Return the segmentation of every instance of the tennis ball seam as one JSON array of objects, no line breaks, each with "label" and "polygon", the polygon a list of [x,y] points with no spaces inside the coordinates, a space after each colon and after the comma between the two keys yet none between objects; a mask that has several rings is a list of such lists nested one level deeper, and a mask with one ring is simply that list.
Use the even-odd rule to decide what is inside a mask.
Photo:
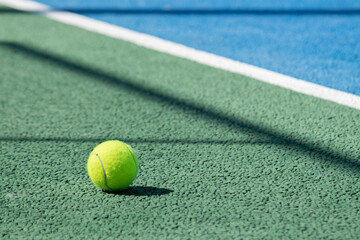
[{"label": "tennis ball seam", "polygon": [[97,153],[93,153],[93,155],[97,156],[97,157],[99,160],[102,166],[104,174],[104,183],[107,188],[109,188],[109,190],[113,190],[108,186],[107,181],[107,177],[105,168],[103,163],[100,157]]},{"label": "tennis ball seam", "polygon": [[126,146],[128,150],[128,151],[130,154],[133,160],[136,170],[138,171],[139,169],[134,156],[130,149],[128,145],[126,143]]}]

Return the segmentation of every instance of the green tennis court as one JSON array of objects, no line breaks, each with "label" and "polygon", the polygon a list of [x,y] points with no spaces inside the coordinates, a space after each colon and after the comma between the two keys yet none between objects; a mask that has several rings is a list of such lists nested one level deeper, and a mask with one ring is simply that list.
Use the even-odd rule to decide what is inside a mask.
[{"label": "green tennis court", "polygon": [[[2,5],[0,17],[0,160],[0,238],[5,239],[356,239],[360,233],[360,141],[360,111],[334,103],[298,93],[249,78],[141,47],[134,44],[63,24],[35,14],[15,13]],[[134,148],[139,158],[140,172],[132,186],[123,192],[107,193],[93,185],[87,174],[86,163],[90,152],[97,144],[110,139],[122,140]]]}]

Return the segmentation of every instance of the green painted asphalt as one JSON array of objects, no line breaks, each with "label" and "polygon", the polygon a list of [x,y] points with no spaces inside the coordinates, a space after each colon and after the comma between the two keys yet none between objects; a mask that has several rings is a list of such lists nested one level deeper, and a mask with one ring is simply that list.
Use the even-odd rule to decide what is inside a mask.
[{"label": "green painted asphalt", "polygon": [[[66,238],[115,239],[356,239],[360,234],[360,142],[360,111],[267,84],[239,75],[219,70],[56,22],[40,16],[0,11],[0,164],[0,239]],[[93,185],[86,172],[86,159],[95,145],[108,139],[119,139],[131,145],[139,156],[140,172],[132,187],[124,192],[112,194],[101,191]]]}]

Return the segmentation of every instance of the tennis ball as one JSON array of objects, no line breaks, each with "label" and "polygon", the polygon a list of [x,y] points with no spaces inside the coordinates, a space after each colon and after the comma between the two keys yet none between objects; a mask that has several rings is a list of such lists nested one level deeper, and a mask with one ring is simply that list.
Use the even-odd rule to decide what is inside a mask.
[{"label": "tennis ball", "polygon": [[125,189],[133,182],[137,175],[139,168],[137,156],[131,147],[125,143],[117,140],[109,140],[111,141],[106,141],[96,146],[90,154],[87,164],[87,168],[89,176],[94,184],[104,190],[109,191],[117,191]]}]

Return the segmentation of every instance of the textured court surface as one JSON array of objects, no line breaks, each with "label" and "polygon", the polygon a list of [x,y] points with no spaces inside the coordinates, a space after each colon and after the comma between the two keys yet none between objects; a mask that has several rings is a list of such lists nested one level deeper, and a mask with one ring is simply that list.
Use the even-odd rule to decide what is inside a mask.
[{"label": "textured court surface", "polygon": [[[47,238],[63,238],[174,239],[355,239],[360,235],[360,192],[360,143],[360,111],[293,92],[238,75],[218,70],[62,24],[32,14],[15,14],[4,11],[0,16],[0,64],[1,68],[0,89],[0,178],[0,237],[4,239]],[[130,144],[139,154],[140,174],[130,189],[122,193],[112,194],[103,192],[93,185],[87,175],[86,166],[87,157],[94,146],[107,139],[120,139]]]}]

